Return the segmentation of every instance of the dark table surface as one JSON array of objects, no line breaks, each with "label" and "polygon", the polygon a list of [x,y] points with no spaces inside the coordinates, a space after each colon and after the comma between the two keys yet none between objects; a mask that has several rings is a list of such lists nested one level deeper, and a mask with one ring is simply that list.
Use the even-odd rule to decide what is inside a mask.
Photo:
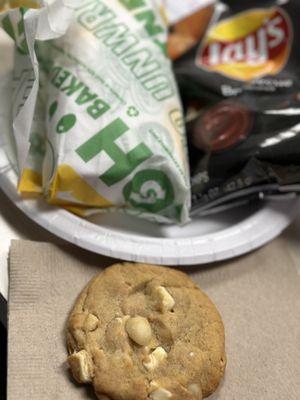
[{"label": "dark table surface", "polygon": [[7,354],[7,333],[5,328],[3,324],[0,323],[0,399],[6,399],[6,384]]}]

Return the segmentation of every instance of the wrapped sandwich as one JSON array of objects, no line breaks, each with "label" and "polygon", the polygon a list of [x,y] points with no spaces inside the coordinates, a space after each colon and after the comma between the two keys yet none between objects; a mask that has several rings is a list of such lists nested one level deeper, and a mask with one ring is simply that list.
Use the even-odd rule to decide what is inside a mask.
[{"label": "wrapped sandwich", "polygon": [[[160,222],[176,222],[183,223],[188,220],[190,200],[189,173],[184,129],[181,106],[167,51],[167,27],[163,11],[155,1],[132,2],[123,0],[66,2],[58,0],[41,4],[38,10],[19,8],[0,14],[3,28],[7,30],[7,19],[15,31],[22,24],[24,32],[23,41],[15,37],[16,49],[15,76],[20,76],[22,68],[27,70],[28,89],[21,102],[13,103],[13,130],[16,146],[20,179],[19,190],[26,195],[41,193],[49,203],[61,206],[82,215],[100,211],[119,210]],[[14,80],[14,93],[21,93],[20,81]],[[61,18],[65,12],[68,18]]]}]

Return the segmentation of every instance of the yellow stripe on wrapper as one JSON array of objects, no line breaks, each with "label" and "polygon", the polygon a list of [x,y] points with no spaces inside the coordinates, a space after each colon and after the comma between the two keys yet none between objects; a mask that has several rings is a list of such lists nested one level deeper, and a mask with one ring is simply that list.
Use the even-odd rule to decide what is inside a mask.
[{"label": "yellow stripe on wrapper", "polygon": [[37,1],[31,0],[10,0],[9,2],[9,6],[12,8],[24,7],[29,8],[39,8],[41,2],[38,0]]},{"label": "yellow stripe on wrapper", "polygon": [[82,209],[78,207],[78,203],[90,207],[107,207],[112,206],[112,203],[98,193],[87,183],[83,179],[74,169],[67,165],[63,164],[63,165],[58,166],[56,174],[51,184],[47,200],[51,204],[75,207],[77,211]]},{"label": "yellow stripe on wrapper", "polygon": [[85,207],[67,206],[65,206],[61,207],[68,211],[81,217],[87,217],[89,215],[88,212],[89,208]]},{"label": "yellow stripe on wrapper", "polygon": [[22,173],[20,181],[18,187],[19,192],[21,193],[23,197],[37,197],[41,196],[42,192],[42,177],[40,174],[35,171],[31,169],[24,169]]},{"label": "yellow stripe on wrapper", "polygon": [[162,4],[159,8],[160,12],[160,14],[165,25],[166,26],[170,25],[169,24],[169,22],[168,18],[167,13],[164,6]]},{"label": "yellow stripe on wrapper", "polygon": [[6,0],[0,0],[0,12],[3,11],[6,4]]}]

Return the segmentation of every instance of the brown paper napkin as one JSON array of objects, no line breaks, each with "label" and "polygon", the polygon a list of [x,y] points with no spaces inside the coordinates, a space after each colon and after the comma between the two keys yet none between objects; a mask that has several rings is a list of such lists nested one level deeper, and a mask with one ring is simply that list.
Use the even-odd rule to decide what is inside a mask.
[{"label": "brown paper napkin", "polygon": [[[215,400],[300,400],[300,280],[293,261],[286,250],[283,242],[279,239],[264,248],[245,257],[212,266],[186,268],[191,277],[205,290],[219,308],[225,324],[228,361],[225,379],[218,390],[210,399]],[[66,319],[76,297],[90,278],[102,268],[111,264],[112,260],[69,247],[60,247],[50,244],[21,241],[13,241],[10,253],[9,330],[8,351],[8,400],[71,400],[94,399],[92,391],[73,382],[67,369],[64,330]]]}]

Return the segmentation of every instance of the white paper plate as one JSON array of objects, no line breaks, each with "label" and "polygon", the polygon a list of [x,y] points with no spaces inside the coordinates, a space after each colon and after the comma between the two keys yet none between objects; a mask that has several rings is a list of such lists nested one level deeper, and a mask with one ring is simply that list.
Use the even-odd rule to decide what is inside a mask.
[{"label": "white paper plate", "polygon": [[[281,233],[284,228],[291,222],[300,206],[300,200],[293,200],[270,203],[259,207],[255,206],[249,206],[228,211],[224,213],[202,218],[195,219],[185,227],[171,226],[162,226],[120,214],[103,214],[95,216],[89,220],[84,220],[64,210],[49,206],[42,201],[30,200],[22,200],[16,190],[17,176],[7,156],[10,127],[7,122],[10,106],[7,102],[0,106],[0,186],[10,199],[26,214],[33,220],[54,234],[91,251],[117,258],[136,261],[175,265],[206,263],[225,259],[246,253],[264,244]],[[4,77],[8,74],[12,64],[12,53],[10,45],[6,38],[0,32],[0,54],[5,54],[5,59],[1,56],[0,65],[0,85],[6,85]]]},{"label": "white paper plate", "polygon": [[280,234],[285,227],[291,222],[300,207],[300,200],[293,200],[270,203],[260,207],[254,206],[242,207],[219,214],[195,219],[185,227],[158,225],[131,217],[119,214],[103,214],[95,216],[86,221],[64,210],[50,206],[42,201],[21,199],[16,190],[17,176],[6,156],[5,147],[0,138],[0,186],[10,199],[26,214],[33,220],[51,232],[79,246],[94,252],[121,259],[172,265],[206,263],[225,259],[246,253],[264,244]]}]

